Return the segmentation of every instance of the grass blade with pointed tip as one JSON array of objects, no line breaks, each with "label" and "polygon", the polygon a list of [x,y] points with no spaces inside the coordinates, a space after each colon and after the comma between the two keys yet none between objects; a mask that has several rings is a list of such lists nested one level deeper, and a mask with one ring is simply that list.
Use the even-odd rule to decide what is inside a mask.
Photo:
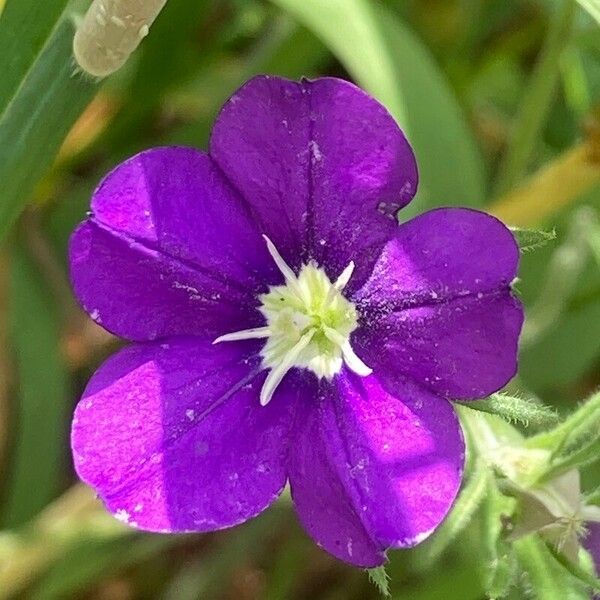
[{"label": "grass blade with pointed tip", "polygon": [[2,76],[0,80],[0,114],[2,114],[11,100],[15,97],[16,92],[25,80],[30,69],[36,60],[46,41],[53,31],[69,0],[8,0],[2,13],[2,2],[0,2],[0,72]]},{"label": "grass blade with pointed tip", "polygon": [[[37,57],[11,98],[4,111],[0,113],[0,180],[3,186],[0,201],[0,242],[4,239],[12,224],[28,201],[37,183],[51,165],[66,135],[77,118],[91,100],[96,90],[96,84],[80,76],[74,76],[71,52],[73,26],[66,18],[55,29],[41,52]],[[0,47],[0,56],[6,52],[5,47]]]},{"label": "grass blade with pointed tip", "polygon": [[10,487],[2,513],[2,524],[9,527],[18,526],[30,519],[58,494],[62,475],[62,469],[67,453],[65,438],[65,416],[71,397],[68,373],[59,353],[59,331],[55,309],[38,271],[31,259],[22,247],[15,245],[11,256],[10,315],[10,331],[19,382],[17,398],[14,404],[14,448],[9,476]]}]

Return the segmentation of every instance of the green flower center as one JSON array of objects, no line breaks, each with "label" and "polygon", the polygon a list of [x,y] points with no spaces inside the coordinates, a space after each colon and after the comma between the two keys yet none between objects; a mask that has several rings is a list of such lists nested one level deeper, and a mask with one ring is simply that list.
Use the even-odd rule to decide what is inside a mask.
[{"label": "green flower center", "polygon": [[309,369],[319,377],[330,379],[341,370],[344,363],[352,370],[363,377],[372,372],[355,354],[350,344],[350,335],[358,327],[358,316],[355,307],[342,293],[354,270],[354,263],[350,263],[335,282],[331,282],[324,270],[312,262],[302,266],[297,276],[285,262],[269,239],[265,237],[269,251],[285,279],[285,284],[271,287],[269,291],[259,297],[261,303],[260,310],[267,322],[265,327],[240,331],[220,336],[215,343],[245,339],[266,338],[266,342],[261,351],[263,367],[270,370],[261,391],[260,402],[265,406],[270,400],[276,388],[288,371],[294,367]]}]

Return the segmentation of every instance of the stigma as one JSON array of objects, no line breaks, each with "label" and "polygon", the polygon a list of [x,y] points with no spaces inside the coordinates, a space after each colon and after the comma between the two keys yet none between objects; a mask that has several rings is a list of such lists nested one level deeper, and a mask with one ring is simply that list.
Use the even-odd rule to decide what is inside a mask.
[{"label": "stigma", "polygon": [[350,263],[333,283],[324,271],[312,261],[302,266],[297,275],[284,260],[270,239],[263,235],[270,254],[284,278],[284,284],[270,287],[268,292],[258,297],[261,303],[259,309],[266,321],[266,326],[229,333],[216,338],[213,343],[228,342],[251,339],[266,339],[261,351],[262,367],[269,370],[260,394],[260,403],[264,406],[270,402],[276,389],[290,369],[297,368],[309,369],[319,378],[332,379],[344,366],[361,376],[370,375],[372,371],[354,352],[350,343],[350,335],[358,327],[358,314],[354,305],[342,294],[353,273],[354,263]]}]

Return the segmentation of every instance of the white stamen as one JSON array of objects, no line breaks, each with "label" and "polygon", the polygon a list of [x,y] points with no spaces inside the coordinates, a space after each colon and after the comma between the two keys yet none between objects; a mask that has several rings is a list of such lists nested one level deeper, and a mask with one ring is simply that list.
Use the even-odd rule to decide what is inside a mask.
[{"label": "white stamen", "polygon": [[350,344],[349,340],[332,328],[324,326],[323,331],[326,337],[337,345],[341,347],[344,361],[350,370],[361,376],[367,376],[372,373],[372,369],[365,364],[355,353]]},{"label": "white stamen", "polygon": [[355,266],[354,262],[352,260],[343,271],[333,285],[329,288],[325,304],[329,306],[336,296],[336,292],[342,292],[345,287],[350,279],[353,273]]},{"label": "white stamen", "polygon": [[281,382],[283,378],[293,365],[301,352],[307,347],[315,333],[314,329],[303,335],[297,343],[284,357],[281,362],[270,371],[262,387],[260,395],[260,404],[265,407],[270,401],[277,387]]},{"label": "white stamen", "polygon": [[223,342],[238,341],[242,340],[267,338],[272,334],[271,330],[267,327],[260,327],[258,328],[253,328],[225,334],[216,338],[212,343],[215,344]]},{"label": "white stamen", "polygon": [[280,271],[284,276],[287,283],[295,292],[295,293],[305,301],[307,301],[306,292],[300,284],[297,277],[289,265],[285,261],[269,237],[263,234],[263,238],[267,245],[268,250],[270,254]]},{"label": "white stamen", "polygon": [[268,292],[258,296],[261,303],[259,309],[266,321],[265,326],[225,334],[215,339],[213,343],[266,338],[266,342],[260,352],[262,359],[262,368],[269,371],[260,392],[260,403],[263,407],[269,403],[276,389],[291,368],[310,369],[319,379],[324,378],[331,380],[346,364],[347,368],[361,376],[371,375],[372,371],[355,353],[350,344],[350,335],[358,326],[359,315],[353,303],[341,294],[354,272],[355,264],[351,261],[333,283],[324,270],[312,260],[302,265],[297,274],[290,267],[267,236],[263,235],[268,251],[285,279],[284,285],[271,286]]},{"label": "white stamen", "polygon": [[369,376],[373,372],[371,368],[366,365],[355,353],[351,346],[348,339],[342,347],[342,354],[345,362],[349,369],[358,375],[364,377]]},{"label": "white stamen", "polygon": [[355,266],[354,262],[352,260],[343,271],[335,282],[334,287],[336,290],[341,291],[345,288],[351,277],[353,273]]},{"label": "white stamen", "polygon": [[334,329],[328,326],[322,326],[323,332],[328,339],[339,346],[343,346],[346,342],[346,338]]},{"label": "white stamen", "polygon": [[297,280],[296,276],[293,271],[285,261],[276,248],[272,241],[265,235],[262,236],[265,241],[267,245],[268,250],[271,256],[279,269],[284,276],[286,281],[290,284],[297,284]]}]

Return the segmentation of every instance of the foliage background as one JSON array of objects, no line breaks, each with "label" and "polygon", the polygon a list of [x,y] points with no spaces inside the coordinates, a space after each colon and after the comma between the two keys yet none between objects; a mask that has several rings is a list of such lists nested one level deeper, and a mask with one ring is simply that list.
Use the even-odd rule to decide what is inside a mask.
[{"label": "foliage background", "polygon": [[[164,537],[131,532],[105,514],[89,491],[76,483],[69,456],[69,420],[74,405],[91,372],[119,344],[82,314],[70,292],[66,263],[67,236],[87,210],[91,191],[108,169],[136,151],[162,144],[206,145],[212,121],[222,102],[249,76],[265,72],[290,77],[332,75],[353,79],[383,101],[405,130],[416,150],[421,170],[421,192],[402,218],[439,205],[468,205],[490,210],[512,225],[556,228],[557,241],[523,257],[518,287],[528,311],[518,377],[510,389],[539,398],[566,413],[600,384],[600,37],[597,22],[570,0],[170,0],[138,52],[120,72],[100,83],[76,71],[70,53],[75,18],[87,8],[84,0],[8,0],[0,19],[0,450],[0,598],[189,599],[365,599],[379,596],[364,572],[344,566],[317,549],[297,525],[287,497],[255,521],[233,530],[209,535]],[[393,598],[463,600],[482,598],[485,566],[482,529],[485,516],[482,512],[436,561],[427,553],[435,539],[415,550],[392,552],[389,570]],[[599,486],[599,473],[589,469],[583,476],[587,489]],[[581,0],[583,4],[600,16],[598,2]],[[515,597],[529,593],[526,579]]]}]

